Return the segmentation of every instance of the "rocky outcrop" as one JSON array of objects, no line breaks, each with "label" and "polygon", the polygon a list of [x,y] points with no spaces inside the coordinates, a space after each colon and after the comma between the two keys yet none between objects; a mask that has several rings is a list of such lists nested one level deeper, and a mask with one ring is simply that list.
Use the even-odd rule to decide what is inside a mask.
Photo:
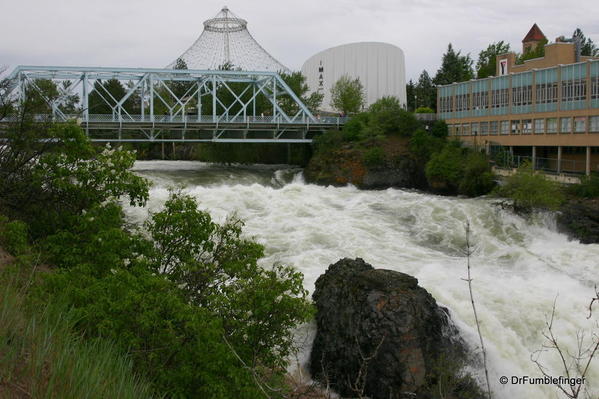
[{"label": "rocky outcrop", "polygon": [[[318,278],[313,296],[317,309],[317,331],[311,354],[310,370],[314,379],[329,385],[344,397],[369,397],[373,399],[420,398],[432,397],[427,394],[439,378],[440,359],[459,359],[464,353],[462,344],[451,326],[447,312],[436,304],[435,299],[425,290],[419,286],[416,278],[399,272],[374,268],[360,259],[343,259],[329,266],[325,274]],[[478,394],[478,389],[471,380],[456,378],[459,368],[455,363],[441,371],[446,373],[449,367],[455,385],[445,394],[447,398],[469,397],[465,392]]]},{"label": "rocky outcrop", "polygon": [[557,219],[560,229],[568,234],[572,237],[579,240],[584,244],[599,243],[599,200],[571,200],[561,207],[560,212]]}]

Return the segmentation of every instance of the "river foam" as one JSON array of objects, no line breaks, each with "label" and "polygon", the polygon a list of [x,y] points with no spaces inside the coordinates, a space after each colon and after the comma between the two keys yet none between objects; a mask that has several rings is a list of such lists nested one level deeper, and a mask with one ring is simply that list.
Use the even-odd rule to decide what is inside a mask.
[{"label": "river foam", "polygon": [[[450,309],[456,324],[473,350],[477,350],[478,340],[466,283],[462,280],[466,274],[466,263],[463,252],[465,240],[464,223],[469,220],[476,250],[471,259],[475,299],[488,351],[492,387],[497,398],[558,398],[552,386],[499,384],[500,376],[540,376],[530,357],[532,352],[540,348],[543,341],[541,331],[557,295],[557,308],[554,332],[572,351],[575,347],[577,330],[590,330],[591,322],[586,319],[599,257],[599,245],[583,245],[557,232],[552,215],[538,215],[530,222],[496,206],[491,198],[468,199],[443,197],[406,190],[361,191],[353,187],[324,187],[304,183],[298,170],[279,167],[224,167],[194,162],[145,161],[136,163],[136,172],[154,181],[147,208],[127,208],[128,218],[141,223],[151,211],[158,211],[169,195],[169,187],[185,186],[184,191],[195,197],[201,206],[220,222],[234,212],[246,222],[244,233],[266,246],[266,256],[261,262],[266,267],[276,262],[292,265],[304,274],[306,288],[312,293],[316,278],[332,263],[343,257],[360,257],[375,267],[396,270],[413,275],[439,302]],[[547,355],[542,359],[556,377],[562,375],[557,357]],[[599,364],[587,378],[587,386],[594,386],[599,379]]]}]

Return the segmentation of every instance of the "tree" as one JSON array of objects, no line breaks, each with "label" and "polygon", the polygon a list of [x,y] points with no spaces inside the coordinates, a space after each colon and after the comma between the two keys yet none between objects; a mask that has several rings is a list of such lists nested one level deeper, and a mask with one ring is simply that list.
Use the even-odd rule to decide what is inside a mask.
[{"label": "tree", "polygon": [[363,86],[359,79],[360,78],[352,79],[347,75],[343,75],[337,82],[335,82],[331,89],[331,106],[337,110],[343,112],[344,114],[357,113],[363,108],[365,102]]},{"label": "tree", "polygon": [[406,86],[407,108],[408,111],[412,112],[416,109],[415,102],[415,86],[414,82],[410,79],[410,80]]},{"label": "tree", "polygon": [[[306,78],[300,71],[289,73],[281,73],[280,76],[295,94],[306,106],[312,113],[316,113],[322,102],[324,95],[323,93],[316,91],[308,95],[309,88],[306,82]],[[279,104],[282,110],[289,115],[293,116],[299,111],[299,107],[289,94],[282,94],[278,96]]]},{"label": "tree", "polygon": [[481,51],[479,54],[476,66],[477,79],[480,79],[496,75],[496,56],[509,52],[510,48],[510,44],[503,41],[498,41],[500,42],[493,43],[488,46],[487,49]]},{"label": "tree", "polygon": [[435,110],[436,106],[437,92],[432,80],[426,70],[423,70],[420,76],[417,84],[414,89],[415,99],[415,105],[416,109],[420,107],[427,107]]},{"label": "tree", "polygon": [[[125,95],[127,91],[121,82],[117,79],[112,78],[104,82],[97,80],[94,84],[94,89],[89,94],[88,100],[89,114],[105,114],[112,115],[114,111],[112,110]],[[123,105],[124,109],[128,112],[133,112],[133,100],[130,96]]]},{"label": "tree", "polygon": [[455,52],[451,43],[448,46],[447,51],[442,58],[442,64],[437,72],[433,81],[436,85],[445,85],[453,83],[466,81],[472,79],[474,75],[472,67],[473,61],[469,54],[465,55],[461,55],[461,51]]},{"label": "tree", "polygon": [[518,64],[524,63],[524,61],[532,59],[544,57],[545,53],[545,45],[549,42],[545,37],[537,43],[536,47],[527,49],[525,52],[517,57],[516,62]]},{"label": "tree", "polygon": [[591,39],[586,37],[580,28],[577,28],[573,34],[573,38],[578,39],[580,43],[581,49],[581,56],[590,56],[595,57],[599,56],[599,49],[595,43]]}]

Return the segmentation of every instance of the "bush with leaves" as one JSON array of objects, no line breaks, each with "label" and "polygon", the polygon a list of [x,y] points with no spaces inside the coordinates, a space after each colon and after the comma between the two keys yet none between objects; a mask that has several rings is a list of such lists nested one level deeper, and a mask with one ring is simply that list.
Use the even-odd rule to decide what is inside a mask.
[{"label": "bush with leaves", "polygon": [[10,131],[7,144],[0,149],[0,208],[7,216],[24,220],[29,224],[33,237],[39,237],[50,234],[59,229],[67,227],[67,218],[101,203],[127,196],[132,205],[143,205],[148,197],[148,182],[130,171],[135,159],[134,153],[120,149],[113,149],[108,146],[99,151],[93,146],[81,128],[73,123],[52,125],[47,131],[41,130],[38,135],[34,132]]},{"label": "bush with leaves", "polygon": [[525,164],[518,169],[517,173],[507,178],[504,185],[498,186],[496,193],[504,197],[512,199],[514,207],[518,211],[529,212],[536,208],[553,210],[558,208],[564,199],[560,184],[550,180],[543,174],[534,172],[529,164]]},{"label": "bush with leaves", "polygon": [[241,237],[243,223],[234,217],[229,219],[222,225],[215,223],[207,212],[199,210],[194,199],[188,196],[174,193],[165,204],[165,209],[153,215],[146,225],[156,248],[149,260],[154,272],[162,274],[179,286],[190,303],[208,309],[222,319],[226,334],[244,360],[250,364],[258,364],[271,368],[283,367],[287,357],[293,348],[291,329],[309,318],[312,310],[306,299],[308,293],[303,287],[302,274],[289,267],[274,265],[269,271],[259,266],[258,261],[263,255],[264,248],[259,244]]},{"label": "bush with leaves", "polygon": [[459,194],[465,195],[470,197],[474,197],[487,194],[492,191],[496,184],[487,156],[479,152],[473,151],[469,151],[464,161],[464,166],[463,175],[458,187]]},{"label": "bush with leaves", "polygon": [[452,194],[457,192],[464,172],[463,167],[463,159],[464,161],[463,149],[458,142],[448,142],[440,152],[434,153],[429,161],[426,165],[425,172],[428,183],[432,188],[444,193]]}]

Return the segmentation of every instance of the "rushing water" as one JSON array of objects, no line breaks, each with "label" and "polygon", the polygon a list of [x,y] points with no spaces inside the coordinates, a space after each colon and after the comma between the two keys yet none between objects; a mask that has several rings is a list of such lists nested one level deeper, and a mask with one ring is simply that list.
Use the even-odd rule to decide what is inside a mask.
[{"label": "rushing water", "polygon": [[[405,190],[362,191],[350,186],[339,188],[304,184],[300,170],[281,166],[226,167],[194,162],[141,161],[136,163],[135,170],[153,182],[148,206],[144,208],[127,208],[128,217],[139,222],[147,218],[148,212],[158,210],[167,198],[169,188],[183,186],[218,222],[234,212],[246,221],[245,233],[266,246],[266,256],[261,263],[266,267],[277,261],[292,265],[304,274],[306,288],[312,293],[316,278],[332,263],[343,257],[361,257],[375,267],[397,270],[417,277],[421,285],[433,295],[439,303],[449,308],[454,321],[473,350],[478,349],[478,339],[466,283],[462,280],[466,275],[464,222],[470,221],[475,252],[471,259],[475,300],[488,353],[491,382],[496,398],[559,398],[552,386],[499,384],[499,376],[541,376],[531,359],[531,353],[540,348],[543,342],[541,332],[557,295],[554,331],[562,344],[574,352],[578,330],[590,331],[593,322],[586,319],[596,280],[599,245],[583,245],[557,232],[551,215],[539,216],[531,222],[503,210],[490,199],[447,198]],[[557,357],[548,355],[542,358],[554,376],[563,375]],[[588,386],[599,387],[599,358],[586,382]],[[480,367],[472,366],[480,379]]]}]

